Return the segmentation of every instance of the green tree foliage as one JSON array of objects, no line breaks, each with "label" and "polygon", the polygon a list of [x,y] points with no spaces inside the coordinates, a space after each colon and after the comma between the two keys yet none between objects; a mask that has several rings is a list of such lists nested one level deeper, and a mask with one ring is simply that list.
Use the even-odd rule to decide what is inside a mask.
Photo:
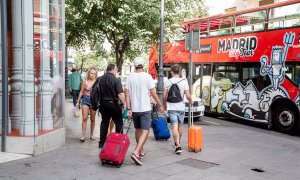
[{"label": "green tree foliage", "polygon": [[[88,39],[92,46],[103,43],[102,42],[106,39],[112,44],[112,54],[115,58],[118,69],[121,70],[125,58],[130,58],[144,52],[148,51],[152,43],[158,43],[160,32],[160,0],[66,0],[66,10],[69,11],[66,15],[66,19],[71,22],[66,22],[67,34],[67,44],[83,44],[81,43]],[[165,0],[165,12],[164,16],[165,22],[165,40],[167,41],[179,37],[177,36],[183,33],[174,33],[175,31],[182,30],[182,27],[176,26],[176,23],[181,22],[188,18],[197,18],[203,15],[203,5],[201,0]]]},{"label": "green tree foliage", "polygon": [[106,63],[102,63],[105,62],[98,58],[100,56],[93,52],[88,53],[88,54],[80,52],[77,52],[74,58],[75,59],[75,63],[79,66],[78,67],[80,73],[85,72],[89,69],[89,68],[94,67],[99,71],[100,70],[104,70],[106,67]]}]

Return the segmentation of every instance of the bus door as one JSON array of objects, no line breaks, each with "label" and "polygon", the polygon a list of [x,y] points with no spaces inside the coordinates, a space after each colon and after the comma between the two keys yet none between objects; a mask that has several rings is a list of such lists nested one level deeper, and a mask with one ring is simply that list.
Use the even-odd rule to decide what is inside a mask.
[{"label": "bus door", "polygon": [[[196,82],[198,85],[195,89],[195,95],[201,98],[203,102],[205,107],[205,111],[210,111],[211,102],[210,101],[211,93],[211,89],[212,71],[212,63],[201,63],[198,67],[200,77],[198,80],[198,84],[196,80]],[[197,66],[196,69],[197,71]]]}]

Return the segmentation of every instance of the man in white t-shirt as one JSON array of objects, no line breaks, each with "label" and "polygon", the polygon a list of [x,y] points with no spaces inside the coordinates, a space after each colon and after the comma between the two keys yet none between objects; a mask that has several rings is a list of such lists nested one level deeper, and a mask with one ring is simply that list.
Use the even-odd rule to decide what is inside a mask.
[{"label": "man in white t-shirt", "polygon": [[[192,98],[189,92],[189,86],[187,80],[179,77],[179,73],[180,69],[178,64],[175,64],[171,66],[171,72],[172,78],[169,79],[164,82],[164,90],[163,94],[164,98],[164,103],[165,107],[167,106],[168,113],[172,127],[172,134],[174,139],[175,145],[175,153],[179,155],[182,151],[180,142],[182,135],[183,130],[182,125],[184,121],[185,108],[184,95],[185,93],[187,100],[188,98],[189,103],[192,103]],[[177,87],[172,87],[172,92],[170,92],[172,84],[177,85]],[[176,90],[173,89],[177,89],[177,93]]]},{"label": "man in white t-shirt", "polygon": [[143,65],[144,67],[144,59],[140,57],[134,59],[135,72],[129,75],[126,80],[125,91],[126,103],[128,110],[128,116],[132,116],[135,129],[136,129],[135,134],[137,145],[131,157],[134,162],[138,165],[142,165],[141,159],[146,156],[145,155],[143,147],[149,134],[149,130],[151,122],[151,100],[149,92],[150,92],[158,106],[160,107],[160,111],[164,113],[164,109],[160,101],[156,92],[155,85],[154,81],[150,75],[150,74],[144,72]]}]

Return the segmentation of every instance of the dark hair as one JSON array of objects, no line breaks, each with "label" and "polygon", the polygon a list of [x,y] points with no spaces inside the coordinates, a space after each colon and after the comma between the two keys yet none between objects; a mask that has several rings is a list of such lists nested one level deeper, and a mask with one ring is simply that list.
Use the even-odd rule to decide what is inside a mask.
[{"label": "dark hair", "polygon": [[116,66],[115,64],[109,64],[107,67],[106,72],[109,72],[113,70]]},{"label": "dark hair", "polygon": [[143,66],[139,66],[134,68],[136,69],[134,70],[143,69]]},{"label": "dark hair", "polygon": [[173,64],[171,67],[171,71],[176,74],[179,74],[180,68],[178,64]]}]

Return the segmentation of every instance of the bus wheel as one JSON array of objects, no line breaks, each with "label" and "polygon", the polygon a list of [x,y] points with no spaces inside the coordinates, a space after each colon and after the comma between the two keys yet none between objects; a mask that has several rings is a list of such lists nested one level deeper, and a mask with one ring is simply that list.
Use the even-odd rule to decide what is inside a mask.
[{"label": "bus wheel", "polygon": [[295,117],[296,119],[296,112],[291,109],[287,107],[280,107],[280,106],[276,108],[274,114],[274,124],[276,127],[278,131],[285,133],[293,133],[296,128],[296,124],[297,124]]}]

